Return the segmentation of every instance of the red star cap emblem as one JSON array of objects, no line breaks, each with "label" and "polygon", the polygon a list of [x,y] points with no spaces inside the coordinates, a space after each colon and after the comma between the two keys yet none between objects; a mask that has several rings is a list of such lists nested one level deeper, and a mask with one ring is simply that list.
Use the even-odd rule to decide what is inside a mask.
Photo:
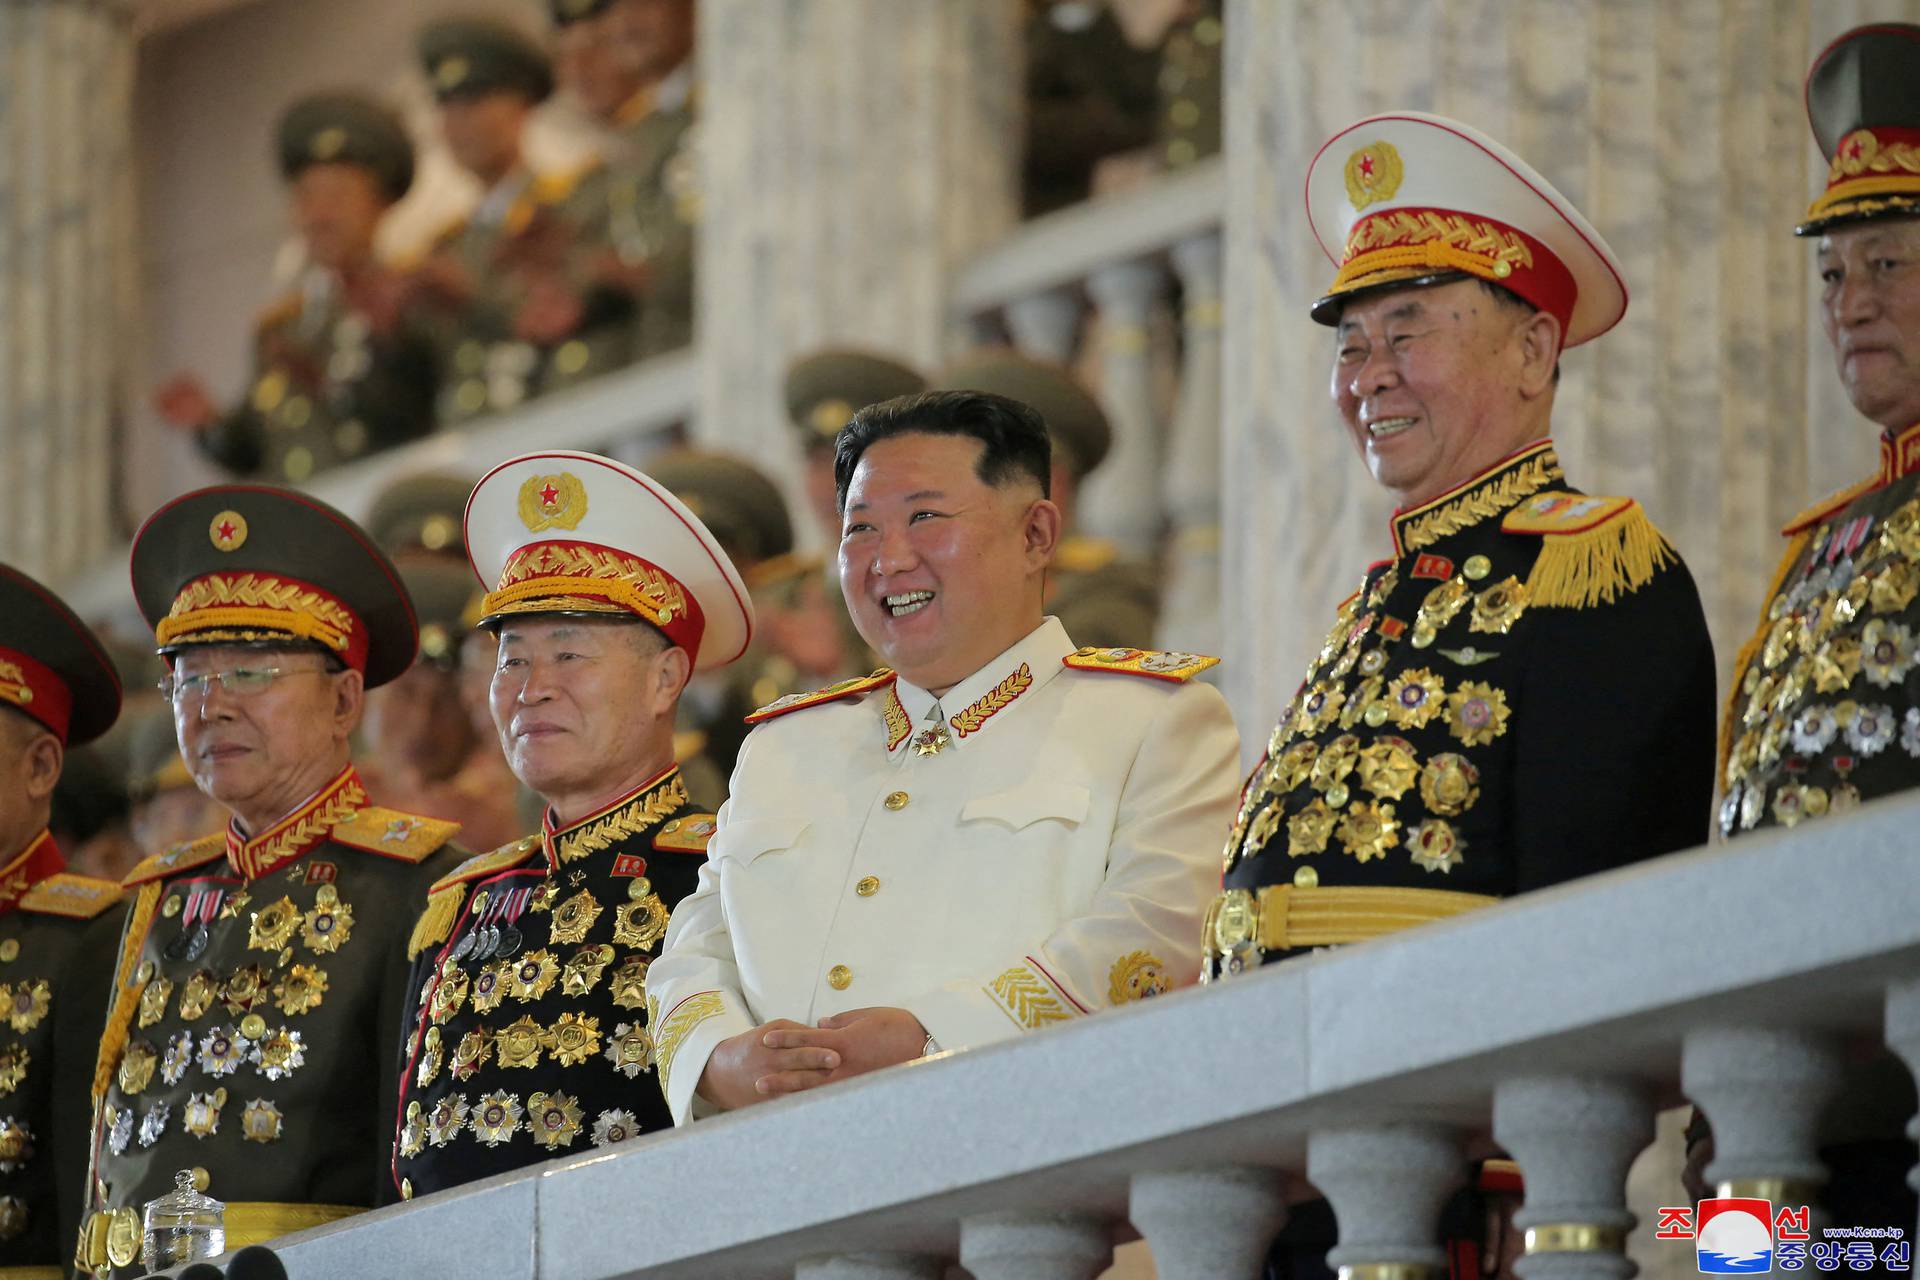
[{"label": "red star cap emblem", "polygon": [[559,489],[550,481],[539,491],[543,504],[551,506],[557,501],[559,494]]},{"label": "red star cap emblem", "polygon": [[1374,175],[1375,163],[1371,154],[1362,155],[1359,167],[1362,174],[1370,179]]}]

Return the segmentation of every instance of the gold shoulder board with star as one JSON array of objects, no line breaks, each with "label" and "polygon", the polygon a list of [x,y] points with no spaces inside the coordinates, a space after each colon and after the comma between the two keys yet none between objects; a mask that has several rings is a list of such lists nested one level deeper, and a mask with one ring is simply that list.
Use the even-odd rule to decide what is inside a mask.
[{"label": "gold shoulder board with star", "polygon": [[417,863],[447,844],[460,829],[461,824],[407,813],[378,806],[366,806],[331,828],[331,839],[350,847],[406,862]]},{"label": "gold shoulder board with star", "polygon": [[896,679],[896,674],[890,669],[883,668],[867,676],[844,680],[811,692],[788,694],[756,710],[744,718],[746,723],[756,725],[789,713],[859,695],[887,686]]},{"label": "gold shoulder board with star", "polygon": [[121,883],[122,888],[131,888],[172,874],[179,871],[197,867],[224,856],[227,847],[224,833],[216,833],[149,857],[137,864]]},{"label": "gold shoulder board with star", "polygon": [[1582,608],[1610,603],[1648,583],[1664,566],[1678,562],[1677,554],[1634,499],[1548,490],[1532,495],[1508,512],[1501,523],[1503,533],[1540,537],[1544,540],[1526,585],[1528,604],[1538,607]]},{"label": "gold shoulder board with star", "polygon": [[1127,674],[1176,683],[1184,683],[1221,662],[1217,657],[1188,653],[1155,651],[1130,648],[1106,648],[1084,647],[1062,659],[1066,667],[1077,670]]},{"label": "gold shoulder board with star", "polygon": [[683,815],[667,822],[654,837],[655,851],[700,854],[705,854],[708,845],[717,828],[716,815],[711,813],[696,813]]},{"label": "gold shoulder board with star", "polygon": [[77,919],[91,919],[119,901],[121,896],[120,886],[111,881],[83,875],[63,872],[49,877],[33,886],[19,901],[23,910]]},{"label": "gold shoulder board with star", "polygon": [[467,883],[521,865],[540,850],[542,838],[533,834],[487,853],[468,858],[434,883],[428,890],[426,903],[411,932],[407,952],[410,961],[428,948],[443,944],[450,935],[464,904]]},{"label": "gold shoulder board with star", "polygon": [[1782,535],[1790,537],[1810,528],[1829,516],[1844,508],[1860,497],[1880,487],[1880,478],[1876,475],[1831,494],[1812,504],[1792,518],[1782,529]]}]

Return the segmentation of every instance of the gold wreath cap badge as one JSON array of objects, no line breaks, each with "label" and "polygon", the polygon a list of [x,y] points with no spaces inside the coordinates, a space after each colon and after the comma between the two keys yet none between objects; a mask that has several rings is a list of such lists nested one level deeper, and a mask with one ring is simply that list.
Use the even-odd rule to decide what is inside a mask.
[{"label": "gold wreath cap badge", "polygon": [[1404,176],[1403,162],[1396,148],[1384,140],[1368,143],[1353,152],[1345,165],[1345,182],[1350,201],[1356,211],[1375,203],[1391,199],[1399,189]]},{"label": "gold wreath cap badge", "polygon": [[209,536],[213,547],[224,552],[233,552],[244,544],[248,535],[248,525],[246,519],[237,511],[228,509],[215,514],[209,526]]},{"label": "gold wreath cap badge", "polygon": [[345,149],[348,139],[346,131],[338,126],[328,126],[318,131],[311,137],[309,145],[309,155],[316,161],[329,161],[340,155]]},{"label": "gold wreath cap badge", "polygon": [[551,527],[569,531],[576,529],[588,512],[588,496],[583,482],[573,474],[563,472],[552,476],[534,475],[523,482],[519,492],[519,514],[529,533],[539,533]]}]

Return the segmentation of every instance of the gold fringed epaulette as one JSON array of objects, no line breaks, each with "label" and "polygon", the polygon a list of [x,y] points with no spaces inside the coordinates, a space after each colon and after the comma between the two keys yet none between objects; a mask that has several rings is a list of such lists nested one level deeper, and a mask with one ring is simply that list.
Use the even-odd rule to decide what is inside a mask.
[{"label": "gold fringed epaulette", "polygon": [[121,888],[116,882],[78,874],[62,872],[49,877],[32,886],[21,898],[20,906],[22,910],[74,919],[93,919],[121,899]]},{"label": "gold fringed epaulette", "polygon": [[534,834],[487,853],[469,858],[435,882],[429,889],[426,903],[411,932],[407,953],[410,961],[428,948],[445,942],[459,918],[469,882],[522,865],[541,848],[541,837]]},{"label": "gold fringed epaulette", "polygon": [[224,856],[226,849],[226,838],[224,834],[216,833],[149,857],[137,864],[121,882],[122,888],[130,889],[181,870],[192,869]]},{"label": "gold fringed epaulette", "polygon": [[417,863],[446,845],[460,830],[461,824],[370,805],[358,810],[331,828],[330,835],[335,842],[400,861]]},{"label": "gold fringed epaulette", "polygon": [[664,824],[652,842],[656,851],[700,854],[705,854],[708,845],[717,828],[717,815],[710,813],[696,813],[679,816]]},{"label": "gold fringed epaulette", "polygon": [[840,681],[815,691],[786,695],[744,717],[745,723],[755,725],[795,711],[864,694],[892,683],[898,677],[891,669],[882,668],[867,676]]},{"label": "gold fringed epaulette", "polygon": [[1174,683],[1184,683],[1219,663],[1219,658],[1191,653],[1165,652],[1128,648],[1106,648],[1084,647],[1063,658],[1063,665],[1070,669],[1133,675]]},{"label": "gold fringed epaulette", "polygon": [[1502,523],[1503,533],[1542,536],[1542,546],[1526,585],[1529,603],[1536,607],[1584,608],[1609,603],[1646,585],[1662,567],[1678,561],[1677,554],[1633,498],[1607,497],[1551,491],[1530,497],[1507,514]]}]

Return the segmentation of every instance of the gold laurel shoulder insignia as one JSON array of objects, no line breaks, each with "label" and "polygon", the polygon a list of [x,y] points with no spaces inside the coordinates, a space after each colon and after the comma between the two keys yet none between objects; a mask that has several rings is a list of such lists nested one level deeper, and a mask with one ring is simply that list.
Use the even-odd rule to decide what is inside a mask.
[{"label": "gold laurel shoulder insignia", "polygon": [[378,806],[365,806],[329,829],[332,840],[347,846],[402,861],[417,863],[447,844],[462,827],[459,823],[410,814]]},{"label": "gold laurel shoulder insignia", "polygon": [[890,669],[883,668],[866,676],[847,679],[810,692],[788,694],[756,710],[744,718],[745,723],[756,725],[799,710],[864,694],[891,684],[898,676]]},{"label": "gold laurel shoulder insignia", "polygon": [[1063,658],[1063,665],[1074,670],[1121,673],[1176,683],[1184,683],[1220,663],[1219,658],[1199,654],[1110,647],[1106,648],[1084,647]]}]

